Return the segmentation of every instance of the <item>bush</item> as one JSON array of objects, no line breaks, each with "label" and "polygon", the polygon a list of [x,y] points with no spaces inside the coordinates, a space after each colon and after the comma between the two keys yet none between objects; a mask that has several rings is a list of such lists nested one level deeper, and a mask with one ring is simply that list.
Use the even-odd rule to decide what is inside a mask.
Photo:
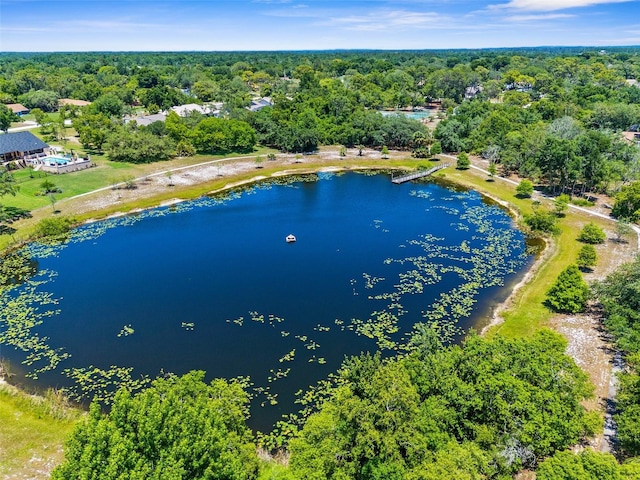
[{"label": "bush", "polygon": [[429,156],[429,152],[427,147],[423,146],[419,146],[414,148],[412,154],[414,158],[426,158]]},{"label": "bush", "polygon": [[588,299],[590,294],[588,285],[583,279],[578,267],[574,263],[561,272],[556,281],[548,291],[546,295],[548,304],[556,311],[567,313],[576,313],[583,312],[586,308]]},{"label": "bush", "polygon": [[576,261],[578,266],[582,269],[589,268],[596,265],[597,261],[597,253],[594,246],[590,244],[582,246],[578,253],[577,259]]},{"label": "bush", "polygon": [[595,202],[589,200],[584,198],[572,198],[571,200],[571,204],[578,206],[585,207],[591,207],[595,205]]},{"label": "bush", "polygon": [[564,214],[568,208],[570,200],[570,196],[566,194],[562,194],[555,198],[554,205],[554,211],[556,215],[560,216],[564,216]]},{"label": "bush", "polygon": [[462,152],[458,155],[457,160],[457,169],[464,170],[470,168],[471,163],[468,156],[465,152]]},{"label": "bush", "polygon": [[558,228],[556,224],[557,218],[555,215],[550,212],[543,210],[537,210],[531,215],[525,215],[524,222],[532,231],[544,233],[558,233]]},{"label": "bush", "polygon": [[41,238],[58,239],[66,237],[71,230],[74,220],[74,219],[67,217],[43,218],[36,226],[36,235]]},{"label": "bush", "polygon": [[523,179],[516,188],[516,196],[524,198],[530,198],[532,195],[534,190],[534,186],[532,182],[527,179]]},{"label": "bush", "polygon": [[537,480],[554,480],[569,479],[592,480],[615,480],[625,478],[620,476],[620,468],[614,456],[608,453],[592,452],[594,451],[586,450],[577,454],[568,451],[560,452],[542,462],[536,473]]},{"label": "bush", "polygon": [[640,181],[636,181],[630,185],[623,187],[615,196],[616,200],[612,210],[612,215],[617,218],[625,218],[634,221],[640,220]]},{"label": "bush", "polygon": [[579,241],[589,244],[599,244],[603,243],[606,239],[606,235],[602,228],[601,228],[592,222],[590,222],[584,226],[578,238]]}]

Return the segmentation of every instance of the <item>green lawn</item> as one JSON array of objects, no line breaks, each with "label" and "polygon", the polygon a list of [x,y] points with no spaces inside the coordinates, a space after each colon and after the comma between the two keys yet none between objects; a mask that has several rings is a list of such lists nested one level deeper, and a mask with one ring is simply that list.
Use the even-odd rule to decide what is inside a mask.
[{"label": "green lawn", "polygon": [[[576,239],[583,225],[591,221],[602,227],[611,228],[613,222],[571,210],[559,222],[561,233],[549,240],[546,255],[542,258],[541,263],[525,287],[517,292],[509,309],[501,313],[505,322],[488,330],[489,337],[496,334],[508,336],[527,336],[546,326],[554,313],[544,305],[546,293],[561,271],[575,261],[580,244]],[[482,173],[470,170],[460,171],[450,168],[445,171],[446,178],[487,193],[494,197],[507,202],[519,212],[525,215],[532,212],[531,199],[523,199],[515,197],[515,186],[502,180],[488,181]],[[550,200],[542,203],[551,209]]]},{"label": "green lawn", "polygon": [[[138,178],[168,169],[191,165],[222,158],[229,158],[237,156],[243,156],[243,154],[233,154],[222,156],[206,156],[200,155],[192,157],[152,163],[148,164],[132,164],[120,162],[112,162],[101,156],[91,155],[92,160],[97,166],[86,170],[58,175],[24,169],[12,172],[19,189],[15,196],[6,195],[0,199],[0,204],[32,210],[50,205],[50,200],[48,196],[39,195],[42,191],[41,183],[46,180],[52,182],[61,189],[62,193],[54,195],[55,199],[59,200],[118,183],[129,177]],[[261,149],[250,155],[266,154],[271,150]]]}]

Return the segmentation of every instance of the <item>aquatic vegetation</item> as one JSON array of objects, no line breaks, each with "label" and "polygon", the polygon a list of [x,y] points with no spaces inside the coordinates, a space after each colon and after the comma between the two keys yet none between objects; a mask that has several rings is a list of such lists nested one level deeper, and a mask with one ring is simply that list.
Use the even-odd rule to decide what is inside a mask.
[{"label": "aquatic vegetation", "polygon": [[147,376],[142,375],[136,379],[132,377],[133,367],[125,367],[111,366],[105,370],[91,365],[86,368],[72,368],[64,369],[62,373],[69,378],[74,380],[74,385],[64,389],[65,394],[72,400],[81,401],[90,399],[94,399],[106,405],[111,403],[118,388],[125,388],[134,393],[146,387],[151,383],[151,379]]},{"label": "aquatic vegetation", "polygon": [[[427,233],[396,238],[378,262],[346,273],[339,283],[342,294],[357,296],[353,304],[365,310],[335,315],[359,316],[346,322],[336,317],[334,329],[327,325],[332,317],[309,320],[287,316],[287,331],[282,328],[285,318],[272,313],[244,310],[259,300],[249,298],[240,311],[227,313],[226,323],[246,328],[240,333],[234,330],[233,335],[263,335],[270,346],[268,365],[260,365],[259,378],[268,385],[253,387],[256,403],[264,407],[279,404],[278,389],[295,379],[293,374],[287,382],[277,383],[294,371],[299,377],[299,368],[326,373],[336,361],[335,351],[326,354],[334,335],[360,336],[357,345],[386,351],[385,355],[403,354],[418,347],[419,328],[410,329],[421,315],[426,325],[437,327],[440,336],[450,342],[462,333],[457,323],[471,315],[484,288],[503,284],[507,275],[515,271],[523,264],[526,254],[509,218],[496,207],[480,205],[478,194],[453,190],[444,199],[448,205],[431,203],[440,199],[427,189],[415,188],[408,193],[419,204],[418,213],[424,212],[425,231],[431,219],[428,212],[445,219],[435,234]],[[12,345],[26,352],[28,365],[35,368],[29,375],[54,368],[69,355],[48,346],[50,339],[38,336],[37,327],[57,314],[55,299],[35,287],[40,285],[27,282],[9,295],[0,297],[0,343]],[[326,180],[334,175],[319,174],[272,179],[218,195],[83,226],[72,231],[66,243],[55,245],[33,243],[23,250],[23,258],[15,261],[28,271],[31,254],[34,260],[59,255],[64,248],[79,242],[99,243],[100,237],[111,228],[131,226],[145,219],[185,212],[198,208],[214,207],[244,196],[283,185],[299,188],[299,183]],[[104,370],[91,367],[66,369],[63,373],[76,383],[69,391],[79,400],[95,395],[107,404],[112,391],[121,384],[134,389],[144,384],[145,379],[133,380],[131,368],[114,367]],[[323,399],[320,386],[311,393],[301,393],[302,412],[287,418],[270,441],[278,442],[297,429],[298,422]],[[386,234],[395,219],[384,218],[363,224]],[[320,344],[309,336],[320,337],[312,332],[331,333],[322,337],[325,357],[318,356]],[[118,338],[134,334],[132,324],[121,327]],[[181,329],[194,331],[194,322],[181,322]],[[11,277],[10,270],[3,275],[0,267],[0,280]],[[275,362],[274,352],[286,352]],[[448,232],[458,232],[453,243]],[[450,285],[445,292],[440,292],[443,284]],[[391,238],[399,229],[394,229],[386,238]],[[303,351],[294,339],[305,345]],[[34,306],[27,316],[25,308]],[[358,273],[365,269],[376,273]]]},{"label": "aquatic vegetation", "polygon": [[26,353],[26,359],[21,363],[32,368],[26,375],[37,380],[39,373],[57,368],[58,364],[71,356],[61,348],[54,348],[49,345],[49,338],[41,336],[34,330],[47,319],[54,318],[59,312],[59,308],[50,308],[58,305],[59,301],[51,293],[39,291],[39,287],[47,283],[55,274],[48,271],[43,271],[36,277],[28,280],[22,285],[18,287],[6,288],[0,292],[0,344],[9,345]]},{"label": "aquatic vegetation", "polygon": [[308,350],[315,350],[319,348],[320,348],[320,344],[312,340],[310,340],[310,342],[305,344],[305,346],[307,349]]},{"label": "aquatic vegetation", "polygon": [[362,275],[365,281],[365,287],[366,289],[370,289],[374,288],[376,284],[380,282],[385,280],[385,278],[383,277],[377,277],[370,275],[366,273],[363,273]]},{"label": "aquatic vegetation", "polygon": [[289,362],[294,360],[295,356],[296,349],[295,348],[293,349],[282,357],[279,360],[280,363],[285,362]]},{"label": "aquatic vegetation", "polygon": [[117,336],[118,337],[128,336],[134,333],[135,331],[130,324],[123,326],[123,327],[120,331]]},{"label": "aquatic vegetation", "polygon": [[225,321],[228,323],[233,323],[239,326],[242,326],[243,324],[244,318],[245,317],[241,316],[237,318],[232,320],[228,319]]},{"label": "aquatic vegetation", "polygon": [[27,255],[25,251],[19,251],[15,252],[9,252],[0,258],[0,292],[6,288],[20,284],[36,274],[38,267],[38,262],[32,259]]},{"label": "aquatic vegetation", "polygon": [[269,313],[268,318],[269,325],[274,326],[274,323],[280,323],[284,322],[284,318],[271,314],[270,315]]},{"label": "aquatic vegetation", "polygon": [[392,351],[397,343],[389,337],[398,331],[398,317],[389,311],[373,311],[368,320],[352,319],[352,325],[358,335],[362,335],[368,338],[375,339],[378,346],[381,350],[388,349]]},{"label": "aquatic vegetation", "polygon": [[291,370],[292,369],[288,368],[285,370],[278,368],[277,370],[271,369],[269,371],[271,375],[269,375],[267,380],[269,383],[274,382],[279,379],[287,377]]}]

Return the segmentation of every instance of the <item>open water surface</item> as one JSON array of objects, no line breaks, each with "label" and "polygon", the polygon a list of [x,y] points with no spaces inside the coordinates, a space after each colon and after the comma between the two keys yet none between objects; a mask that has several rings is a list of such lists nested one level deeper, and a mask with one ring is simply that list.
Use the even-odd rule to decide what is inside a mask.
[{"label": "open water surface", "polygon": [[[41,372],[36,380],[22,380],[37,386],[71,387],[73,380],[62,373],[67,368],[133,367],[134,375],[182,374],[195,368],[207,371],[207,378],[249,376],[256,390],[250,425],[264,432],[284,413],[295,411],[295,392],[308,387],[337,369],[346,356],[379,349],[391,355],[418,321],[456,322],[463,330],[473,326],[506,291],[502,286],[515,283],[528,264],[524,238],[505,212],[472,191],[458,191],[432,183],[392,184],[388,176],[349,173],[342,175],[321,175],[318,181],[276,185],[263,184],[226,198],[203,199],[81,227],[67,244],[53,248],[33,244],[29,249],[43,277],[50,278],[36,289],[58,299],[58,312],[33,329],[50,347],[71,355],[52,370]],[[0,355],[9,359],[19,378],[40,365],[21,365],[27,354],[7,344],[1,346]],[[284,242],[290,232],[298,238],[296,243]]]}]

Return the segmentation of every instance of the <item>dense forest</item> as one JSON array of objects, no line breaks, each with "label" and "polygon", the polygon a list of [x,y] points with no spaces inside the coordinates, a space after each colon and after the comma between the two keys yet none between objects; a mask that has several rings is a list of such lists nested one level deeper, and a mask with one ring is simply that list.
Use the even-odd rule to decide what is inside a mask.
[{"label": "dense forest", "polygon": [[[18,119],[3,104],[20,103],[29,108],[47,136],[60,137],[66,119],[71,122],[84,149],[119,162],[154,162],[178,156],[253,151],[257,145],[287,152],[312,152],[324,145],[402,150],[420,159],[446,152],[481,156],[504,175],[516,174],[552,194],[582,196],[600,192],[614,195],[613,215],[630,223],[640,220],[640,140],[633,136],[640,131],[640,49],[614,48],[605,50],[555,49],[370,52],[0,54],[0,129],[5,130]],[[345,360],[341,369],[317,390],[302,420],[282,423],[271,434],[255,437],[246,425],[249,399],[241,380],[216,380],[206,385],[203,372],[160,378],[137,396],[124,389],[117,393],[107,415],[94,403],[86,421],[79,424],[68,444],[65,463],[55,470],[52,478],[256,478],[263,467],[259,455],[287,459],[269,478],[350,479],[505,479],[523,469],[537,470],[538,479],[640,479],[640,353],[640,262],[618,269],[591,289],[606,315],[606,323],[628,365],[619,397],[619,455],[568,451],[602,428],[598,415],[586,412],[581,402],[593,395],[587,377],[564,352],[566,342],[557,334],[543,330],[527,339],[483,339],[471,333],[461,345],[449,345],[434,326],[420,325],[401,355],[389,358],[366,354]],[[195,104],[216,107],[216,115],[167,113],[165,120],[143,125],[124,120],[168,110],[176,105]],[[525,220],[533,230],[554,233],[543,224],[548,212],[540,211]],[[430,111],[430,120],[422,122],[394,112]],[[12,192],[9,172],[1,170],[0,195]],[[60,103],[61,98],[92,102],[83,107]],[[269,98],[269,106],[250,108],[256,98]]]},{"label": "dense forest", "polygon": [[[411,150],[418,157],[440,152],[467,152],[484,156],[506,173],[513,172],[548,185],[553,191],[579,193],[614,190],[633,184],[640,172],[637,144],[623,137],[620,132],[637,130],[640,123],[640,57],[635,49],[596,51],[530,49],[521,51],[499,50],[431,52],[221,53],[101,53],[0,55],[0,103],[20,102],[46,120],[46,113],[57,110],[60,97],[94,102],[88,107],[63,106],[59,121],[70,118],[85,147],[104,151],[114,160],[144,162],[198,152],[250,151],[256,143],[292,152],[314,151],[319,145],[338,145]],[[196,112],[186,117],[170,114],[166,121],[140,127],[122,122],[123,115],[138,113],[150,114],[184,103],[214,103],[220,106],[220,122]],[[435,129],[401,115],[382,116],[378,111],[436,107],[441,120]],[[247,108],[255,97],[268,97],[273,105],[254,111]],[[636,218],[638,205],[632,199],[619,215]]]}]

